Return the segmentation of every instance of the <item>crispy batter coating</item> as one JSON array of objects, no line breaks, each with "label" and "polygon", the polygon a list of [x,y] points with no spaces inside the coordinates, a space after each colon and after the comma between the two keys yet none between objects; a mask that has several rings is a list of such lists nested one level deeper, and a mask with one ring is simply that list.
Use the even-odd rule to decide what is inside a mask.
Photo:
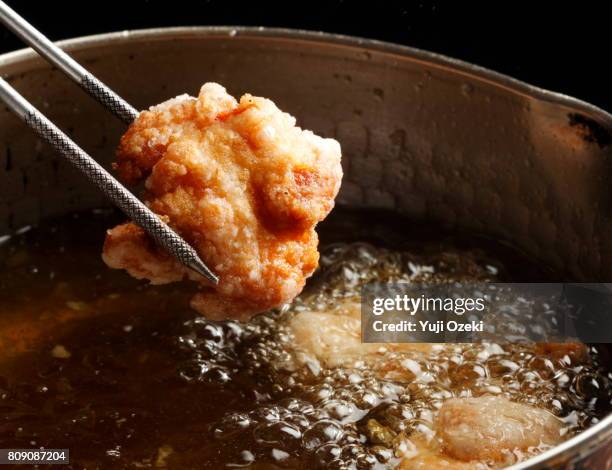
[{"label": "crispy batter coating", "polygon": [[[563,440],[562,421],[545,409],[512,401],[502,396],[483,395],[477,397],[445,399],[433,421],[437,439],[432,439],[417,429],[405,435],[405,451],[399,466],[403,470],[480,470],[505,466],[516,462],[517,455],[525,454],[531,449],[556,445]],[[447,345],[422,343],[386,344],[362,343],[360,339],[361,329],[360,304],[349,299],[328,310],[316,311],[302,310],[287,321],[297,359],[313,369],[319,368],[352,367],[359,363],[371,369],[378,377],[397,381],[401,383],[409,383],[422,372],[414,360],[415,367],[407,370],[396,357],[385,358],[385,352],[411,351],[426,354],[438,348],[444,349]],[[550,345],[541,350],[562,356],[578,349],[578,344]]]},{"label": "crispy batter coating", "polygon": [[436,426],[441,436],[445,452],[453,458],[466,461],[475,460],[501,462],[511,457],[515,450],[523,451],[542,445],[555,445],[562,440],[561,421],[546,410],[525,404],[517,403],[498,396],[482,396],[475,398],[457,398],[446,400],[443,404],[436,419]]},{"label": "crispy batter coating", "polygon": [[244,319],[293,299],[301,290],[318,263],[318,237],[313,227],[332,210],[342,177],[340,146],[335,140],[322,138],[295,126],[295,118],[279,110],[272,101],[244,94],[239,103],[218,84],[208,83],[201,88],[198,99],[183,95],[141,113],[122,138],[118,149],[115,169],[126,183],[135,184],[145,180],[144,201],[197,250],[201,257],[221,278],[214,290],[202,279],[177,263],[152,243],[140,228],[130,223],[118,226],[108,232],[102,257],[110,267],[124,269],[137,278],[147,278],[153,283],[175,282],[187,278],[201,280],[204,287],[192,300],[192,306],[209,318],[222,319],[230,317]]},{"label": "crispy batter coating", "polygon": [[[373,362],[380,358],[389,351],[402,351],[429,352],[434,345],[426,343],[365,343],[361,341],[361,304],[356,299],[338,303],[334,309],[316,312],[307,310],[298,313],[288,321],[289,330],[293,336],[293,347],[301,353],[299,359],[305,362],[316,361],[326,367],[337,367],[341,366],[350,367],[357,362]],[[391,374],[396,375],[402,372],[395,374],[398,364],[386,363],[378,364],[376,371],[379,376],[388,378]]]},{"label": "crispy batter coating", "polygon": [[499,396],[482,396],[475,398],[454,398],[445,400],[434,422],[440,439],[430,440],[416,433],[410,436],[412,455],[407,455],[398,467],[402,470],[480,470],[505,467],[517,462],[517,455],[525,454],[531,449],[557,445],[562,439],[562,430],[561,421],[544,409],[525,404],[517,403]]}]

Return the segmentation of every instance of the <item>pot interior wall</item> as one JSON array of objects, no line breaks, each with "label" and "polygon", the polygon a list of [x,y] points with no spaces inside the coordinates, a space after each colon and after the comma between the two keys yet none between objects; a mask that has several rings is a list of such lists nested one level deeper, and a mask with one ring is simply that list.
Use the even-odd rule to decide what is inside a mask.
[{"label": "pot interior wall", "polygon": [[[489,79],[484,72],[469,72],[440,58],[431,61],[394,49],[327,42],[314,36],[297,38],[245,33],[233,35],[203,30],[160,34],[153,33],[74,43],[70,48],[76,58],[139,109],[184,92],[196,94],[202,82],[220,81],[236,96],[246,92],[273,98],[279,107],[296,116],[300,125],[341,141],[346,176],[339,201],[343,205],[391,209],[414,218],[435,221],[505,239],[554,268],[580,279],[600,280],[612,273],[612,226],[610,222],[610,152],[607,122],[556,97],[537,97]],[[7,109],[0,112],[0,234],[49,216],[106,204],[100,194],[46,145],[37,140]],[[108,168],[123,126],[68,79],[29,53],[0,60],[0,71],[21,92]]]},{"label": "pot interior wall", "polygon": [[[69,47],[77,59],[139,109],[182,93],[196,94],[202,82],[218,81],[236,96],[246,92],[273,98],[280,108],[296,116],[300,125],[323,135],[337,138],[342,143],[345,178],[338,203],[346,206],[389,209],[413,218],[478,232],[507,241],[574,280],[605,281],[612,277],[612,233],[610,195],[610,117],[581,103],[542,92],[493,74],[431,55],[405,49],[311,35],[243,31],[236,35],[215,28],[120,35],[72,42]],[[4,108],[0,112],[0,235],[51,216],[107,205],[99,192]],[[125,127],[69,80],[30,53],[0,57],[0,73],[103,165],[110,169],[115,146]],[[593,449],[601,441],[591,441]]]}]

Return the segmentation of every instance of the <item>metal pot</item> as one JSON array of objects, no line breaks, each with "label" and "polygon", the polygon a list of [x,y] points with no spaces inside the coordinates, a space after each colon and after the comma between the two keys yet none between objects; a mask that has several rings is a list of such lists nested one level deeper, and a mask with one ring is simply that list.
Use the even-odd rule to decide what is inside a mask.
[{"label": "metal pot", "polygon": [[[233,95],[248,92],[273,98],[279,106],[295,115],[300,125],[327,136],[334,136],[342,143],[345,178],[338,203],[350,206],[391,209],[405,215],[482,233],[510,243],[572,280],[602,281],[612,279],[612,208],[608,178],[612,170],[612,116],[598,108],[569,97],[539,89],[491,71],[431,53],[380,42],[316,33],[271,29],[217,27],[164,29],[109,34],[66,41],[62,44],[82,63],[139,109],[184,92],[195,94],[205,80],[223,83]],[[0,112],[0,234],[47,217],[107,204],[100,194],[4,108]],[[0,55],[0,71],[14,86],[107,167],[124,126],[63,76],[28,50]],[[595,426],[550,451],[512,468],[610,468],[612,464],[612,415]]]}]

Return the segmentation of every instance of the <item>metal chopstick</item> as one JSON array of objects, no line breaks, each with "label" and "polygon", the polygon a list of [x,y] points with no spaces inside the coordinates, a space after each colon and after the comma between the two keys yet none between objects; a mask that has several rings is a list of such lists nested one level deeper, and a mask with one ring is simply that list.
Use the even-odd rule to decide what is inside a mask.
[{"label": "metal chopstick", "polygon": [[131,124],[138,114],[137,110],[124,100],[112,90],[83,67],[36,29],[4,2],[0,0],[0,21],[26,43],[78,84],[88,93],[118,117],[126,124]]},{"label": "metal chopstick", "polygon": [[218,278],[204,263],[193,248],[99,164],[76,144],[56,126],[13,88],[10,84],[0,77],[0,97],[12,111],[16,114],[40,137],[47,142],[63,155],[108,197],[115,204],[128,216],[140,226],[160,245],[179,261],[214,283],[218,283]]},{"label": "metal chopstick", "polygon": [[[109,197],[116,204],[173,256],[181,262],[216,284],[218,279],[199,257],[194,249],[161,220],[130,192],[64,134],[52,123],[32,106],[2,79],[0,90],[1,96],[13,111],[17,113],[36,133],[62,153]],[[128,125],[138,116],[137,110],[89,72],[37,30],[4,2],[0,0],[0,21],[41,55],[76,82],[88,93]]]}]

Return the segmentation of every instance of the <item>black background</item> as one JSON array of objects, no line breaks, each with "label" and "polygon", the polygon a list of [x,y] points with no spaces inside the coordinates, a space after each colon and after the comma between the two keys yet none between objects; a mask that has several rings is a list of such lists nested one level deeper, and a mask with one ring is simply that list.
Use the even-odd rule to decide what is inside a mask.
[{"label": "black background", "polygon": [[[549,2],[489,1],[485,2],[420,0],[388,1],[279,1],[185,0],[110,0],[73,2],[57,0],[8,0],[9,4],[51,38],[56,39],[126,29],[166,26],[197,25],[259,25],[319,30],[386,40],[441,53],[475,63],[549,89],[576,96],[612,112],[612,18],[604,6],[605,2]],[[21,48],[20,42],[0,26],[0,52]]]}]

